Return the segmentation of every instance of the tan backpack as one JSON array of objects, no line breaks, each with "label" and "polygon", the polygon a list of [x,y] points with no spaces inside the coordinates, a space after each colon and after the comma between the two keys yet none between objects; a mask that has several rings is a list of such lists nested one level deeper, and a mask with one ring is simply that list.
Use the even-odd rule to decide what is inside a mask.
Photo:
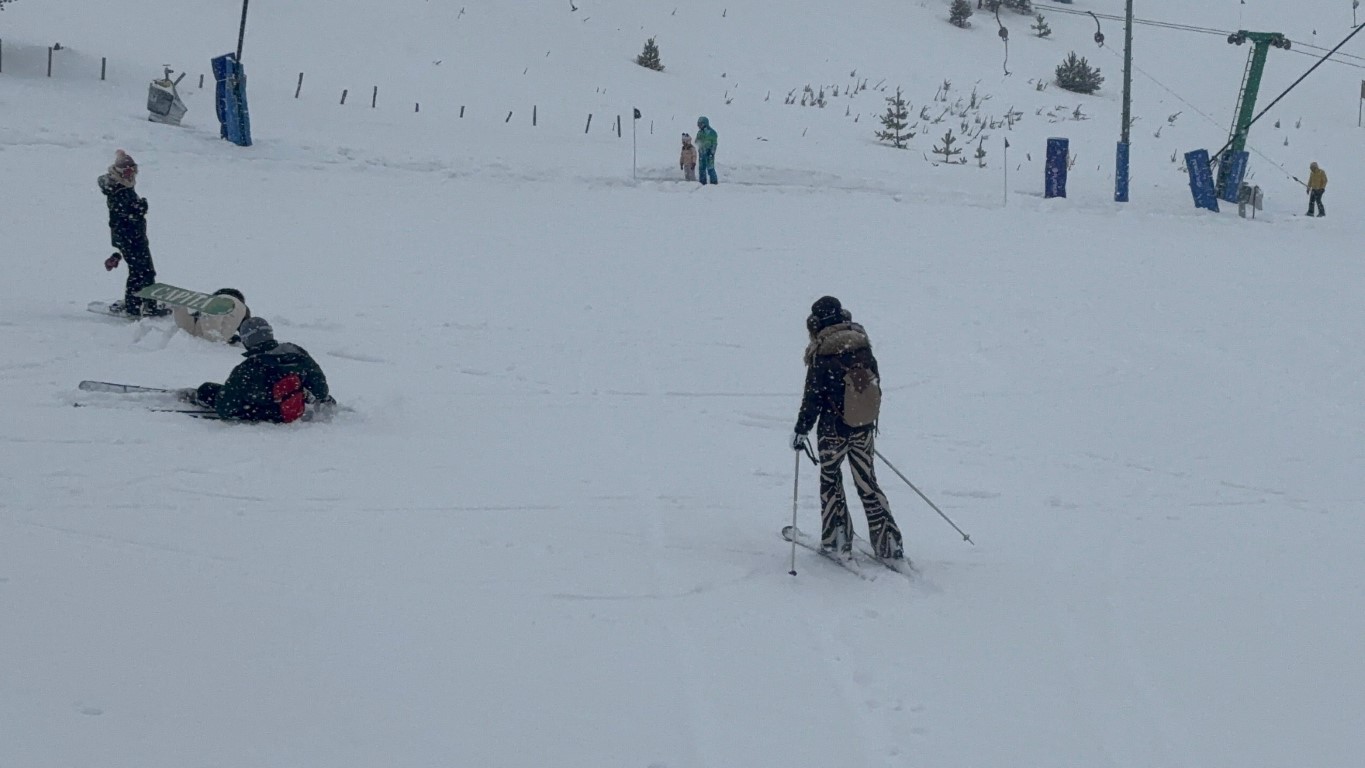
[{"label": "tan backpack", "polygon": [[845,369],[843,378],[844,388],[842,419],[850,427],[859,428],[873,425],[878,420],[882,394],[878,378],[871,368],[862,363],[855,363]]}]

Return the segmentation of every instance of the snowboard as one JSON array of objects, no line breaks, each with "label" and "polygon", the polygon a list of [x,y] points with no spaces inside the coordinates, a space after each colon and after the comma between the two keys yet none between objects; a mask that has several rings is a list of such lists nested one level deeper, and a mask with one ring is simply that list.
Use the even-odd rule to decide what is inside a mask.
[{"label": "snowboard", "polygon": [[122,299],[114,302],[96,301],[88,304],[87,310],[95,314],[132,321],[153,317],[163,317],[170,314],[170,309],[159,308],[151,314],[139,315],[130,314],[122,310],[123,304]]},{"label": "snowboard", "polygon": [[154,283],[138,291],[137,295],[142,298],[154,300],[163,304],[181,307],[208,315],[224,315],[233,311],[236,301],[228,296],[206,294],[161,283]]}]

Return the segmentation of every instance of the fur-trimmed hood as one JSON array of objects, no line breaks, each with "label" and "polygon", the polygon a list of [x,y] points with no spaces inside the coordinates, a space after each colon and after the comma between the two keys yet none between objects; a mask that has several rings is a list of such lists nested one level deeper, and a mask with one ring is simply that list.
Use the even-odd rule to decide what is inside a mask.
[{"label": "fur-trimmed hood", "polygon": [[870,340],[863,326],[850,320],[826,327],[818,331],[804,352],[804,360],[807,366],[811,366],[816,356],[831,356],[866,348],[871,349]]}]

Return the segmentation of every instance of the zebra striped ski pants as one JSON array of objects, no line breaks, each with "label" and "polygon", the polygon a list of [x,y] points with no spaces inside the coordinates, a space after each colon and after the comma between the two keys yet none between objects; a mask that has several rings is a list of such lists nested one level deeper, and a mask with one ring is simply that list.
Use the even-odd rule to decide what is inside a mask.
[{"label": "zebra striped ski pants", "polygon": [[822,506],[822,546],[849,548],[852,543],[852,526],[843,484],[842,469],[843,460],[847,455],[856,487],[868,522],[869,538],[873,548],[879,555],[889,557],[902,550],[901,534],[890,512],[887,499],[877,483],[874,467],[874,437],[872,428],[855,432],[846,437],[830,434],[821,434],[818,439],[820,466],[820,491]]}]

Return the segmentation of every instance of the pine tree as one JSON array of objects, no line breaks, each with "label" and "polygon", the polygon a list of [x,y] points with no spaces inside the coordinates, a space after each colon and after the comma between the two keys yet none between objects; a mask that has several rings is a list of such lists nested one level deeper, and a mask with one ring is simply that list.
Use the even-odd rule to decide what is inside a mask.
[{"label": "pine tree", "polygon": [[968,19],[974,12],[967,0],[953,0],[950,10],[950,15],[949,20],[953,25],[963,28],[970,26]]},{"label": "pine tree", "polygon": [[885,113],[879,118],[884,129],[875,133],[877,140],[891,143],[894,148],[901,149],[905,148],[909,139],[913,138],[914,134],[907,131],[909,112],[909,106],[902,96],[902,88],[898,87],[894,95],[886,98],[887,108]]},{"label": "pine tree", "polygon": [[1011,8],[1019,13],[1029,15],[1033,13],[1032,0],[1002,0],[1005,7]]},{"label": "pine tree", "polygon": [[950,163],[954,162],[953,157],[962,153],[962,149],[953,147],[957,140],[953,135],[952,131],[950,128],[941,140],[942,146],[932,148],[932,153],[944,155],[944,163]]},{"label": "pine tree", "polygon": [[664,67],[661,62],[659,49],[653,36],[645,42],[642,53],[637,58],[636,63],[641,66],[656,71],[664,71]]},{"label": "pine tree", "polygon": [[974,154],[974,156],[978,161],[978,168],[987,168],[985,159],[987,152],[984,148],[984,140],[985,136],[983,135],[980,140],[977,149]]},{"label": "pine tree", "polygon": [[1104,81],[1099,69],[1089,65],[1085,57],[1078,57],[1074,50],[1056,69],[1056,83],[1063,89],[1083,94],[1091,94],[1098,90]]},{"label": "pine tree", "polygon": [[1034,31],[1035,35],[1040,38],[1045,38],[1051,35],[1051,30],[1042,13],[1035,14],[1035,22],[1031,27]]}]

